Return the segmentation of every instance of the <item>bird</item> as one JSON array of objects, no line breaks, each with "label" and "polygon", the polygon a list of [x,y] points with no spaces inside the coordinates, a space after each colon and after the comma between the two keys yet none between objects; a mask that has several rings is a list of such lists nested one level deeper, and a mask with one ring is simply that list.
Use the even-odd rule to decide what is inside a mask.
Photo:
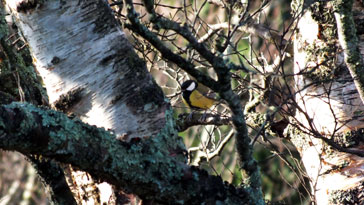
[{"label": "bird", "polygon": [[198,84],[196,81],[192,80],[186,80],[181,86],[182,94],[182,98],[185,104],[189,106],[190,108],[206,110],[213,106],[217,101],[216,100],[209,97],[204,94],[203,94],[197,90]]}]

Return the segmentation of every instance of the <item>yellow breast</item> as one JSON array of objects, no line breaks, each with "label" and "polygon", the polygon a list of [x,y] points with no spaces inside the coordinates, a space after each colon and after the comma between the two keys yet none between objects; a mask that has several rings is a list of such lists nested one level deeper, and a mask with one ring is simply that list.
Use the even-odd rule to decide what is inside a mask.
[{"label": "yellow breast", "polygon": [[190,101],[192,106],[197,107],[203,109],[209,109],[215,102],[215,100],[208,98],[202,95],[199,91],[196,90],[192,92],[190,96]]}]

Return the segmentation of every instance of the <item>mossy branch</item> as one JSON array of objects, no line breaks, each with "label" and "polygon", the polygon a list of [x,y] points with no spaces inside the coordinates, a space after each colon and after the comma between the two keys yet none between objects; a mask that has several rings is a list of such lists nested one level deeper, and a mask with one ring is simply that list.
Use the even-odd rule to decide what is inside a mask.
[{"label": "mossy branch", "polygon": [[344,56],[345,62],[349,70],[359,94],[362,101],[364,104],[364,65],[362,57],[358,46],[359,42],[356,32],[355,24],[353,18],[352,8],[353,4],[353,0],[337,0],[334,2],[335,8],[335,17],[337,25],[338,31],[338,36],[340,44],[344,51]]},{"label": "mossy branch", "polygon": [[238,189],[223,182],[220,177],[208,175],[205,171],[190,167],[176,159],[177,150],[168,150],[163,147],[166,136],[164,134],[128,143],[117,140],[115,136],[103,129],[85,124],[78,120],[69,118],[62,113],[51,110],[38,108],[30,104],[12,103],[13,104],[0,106],[0,149],[18,151],[24,154],[37,154],[47,158],[54,159],[60,162],[70,164],[89,173],[97,179],[104,180],[116,186],[136,194],[144,199],[151,200],[157,203],[172,204],[200,204],[210,202],[228,204],[249,204],[250,199],[244,189]]}]

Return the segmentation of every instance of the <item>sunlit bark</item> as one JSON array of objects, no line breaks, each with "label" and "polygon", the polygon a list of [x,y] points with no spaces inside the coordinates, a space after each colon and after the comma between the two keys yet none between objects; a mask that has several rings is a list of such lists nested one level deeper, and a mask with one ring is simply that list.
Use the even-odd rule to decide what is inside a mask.
[{"label": "sunlit bark", "polygon": [[[299,108],[295,117],[294,126],[300,128],[300,132],[292,134],[292,140],[300,152],[308,175],[311,181],[312,193],[318,204],[343,204],[355,202],[359,203],[361,195],[356,193],[364,181],[363,174],[364,156],[362,142],[363,115],[364,107],[352,77],[349,72],[347,63],[344,59],[342,44],[338,39],[339,27],[335,19],[333,2],[316,3],[307,8],[299,21],[294,43],[295,51],[295,77],[297,91],[296,99]],[[352,198],[348,201],[342,196],[349,194]],[[361,3],[358,8],[363,8]],[[357,35],[353,29],[353,35]]]},{"label": "sunlit bark", "polygon": [[[165,117],[164,112],[167,107],[160,88],[151,86],[154,82],[146,70],[145,64],[138,58],[112,15],[106,1],[48,1],[41,3],[19,0],[8,0],[6,4],[16,21],[29,46],[37,70],[43,79],[51,106],[64,112],[75,115],[87,123],[112,130],[120,139],[128,141],[135,137],[148,137],[158,133],[165,123]],[[72,182],[74,190],[78,188],[79,201],[98,192],[96,187],[89,176],[81,176],[75,172],[69,172],[69,174],[74,173],[70,178],[74,179],[78,178],[83,180],[76,180]],[[98,203],[99,198],[90,199],[89,204]],[[109,197],[105,196],[103,201],[107,202]],[[103,185],[99,190],[106,190]],[[108,191],[107,195],[111,195],[109,187]]]}]

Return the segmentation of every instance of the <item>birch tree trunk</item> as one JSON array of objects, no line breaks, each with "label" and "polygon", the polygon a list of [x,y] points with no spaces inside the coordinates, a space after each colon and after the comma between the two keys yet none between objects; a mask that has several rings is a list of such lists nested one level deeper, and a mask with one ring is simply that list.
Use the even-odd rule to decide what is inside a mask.
[{"label": "birch tree trunk", "polygon": [[[138,58],[112,15],[106,1],[101,0],[81,1],[61,1],[55,0],[45,1],[41,3],[23,0],[7,0],[6,5],[16,20],[17,24],[28,43],[37,70],[43,79],[51,106],[66,113],[76,115],[84,122],[110,130],[122,140],[129,141],[134,138],[149,137],[159,132],[165,124],[165,111],[167,104],[164,100],[163,93],[146,71],[145,63]],[[90,177],[81,172],[68,170],[69,174],[72,175],[74,188],[77,193],[79,203],[95,204],[109,201],[108,195],[102,199],[98,198],[96,193],[106,188],[102,186],[97,189]]]},{"label": "birch tree trunk", "polygon": [[[6,0],[6,5],[14,16],[24,36],[28,41],[34,61],[47,89],[51,106],[64,112],[75,115],[87,123],[110,130],[116,134],[120,140],[131,141],[141,137],[148,138],[158,133],[166,125],[165,113],[168,106],[165,102],[161,91],[146,71],[145,64],[137,57],[111,13],[106,1],[100,0],[61,1],[57,0],[40,1],[14,0]],[[298,24],[295,40],[295,69],[297,114],[294,118],[291,138],[300,152],[312,185],[313,200],[320,204],[333,204],[362,203],[364,199],[363,186],[363,114],[364,106],[358,91],[361,86],[360,76],[351,70],[352,64],[348,59],[347,44],[351,39],[341,37],[346,33],[341,31],[343,25],[340,19],[340,1],[321,2],[303,6],[301,1],[294,1],[292,5],[301,18]],[[204,175],[198,175],[190,169],[176,163],[169,167],[179,176],[161,175],[162,180],[154,182],[155,189],[162,190],[161,182],[169,185],[169,179],[195,182],[187,185],[195,188],[200,184],[197,178],[202,179]],[[101,203],[100,199],[91,197],[95,195],[93,188],[83,193],[82,185],[76,182],[79,203]],[[211,189],[207,191],[199,187],[204,195],[211,195],[213,200],[225,201],[227,195],[222,188],[218,190]],[[363,5],[357,1],[353,7],[359,35],[364,33],[360,27]],[[130,181],[137,179],[121,174],[107,178]],[[204,186],[211,187],[221,182],[214,178]],[[140,167],[148,168],[150,161],[144,158]],[[187,191],[170,200],[182,200]],[[167,198],[170,193],[163,192],[158,200]],[[19,109],[18,104],[6,109]],[[219,193],[217,197],[213,196],[212,191]],[[93,170],[93,166],[88,165],[88,170]],[[353,45],[363,48],[361,43]],[[140,184],[148,184],[139,179]],[[83,174],[81,178],[90,179]],[[93,181],[87,182],[93,187]],[[127,170],[133,170],[133,165]],[[138,187],[138,182],[132,188]],[[139,189],[139,194],[145,192]],[[104,162],[109,165],[113,163]]]},{"label": "birch tree trunk", "polygon": [[[364,105],[360,97],[358,90],[362,92],[356,83],[361,80],[359,75],[355,76],[351,70],[349,71],[352,62],[347,60],[353,56],[347,52],[347,45],[350,44],[352,50],[361,50],[361,56],[353,63],[360,66],[362,71],[363,39],[357,44],[350,43],[354,38],[347,38],[348,32],[343,32],[344,27],[350,27],[355,29],[350,30],[352,36],[362,36],[364,32],[362,28],[363,6],[362,2],[356,1],[352,8],[352,1],[339,1],[317,2],[306,6],[300,1],[296,1],[292,3],[296,13],[302,14],[297,27],[294,44],[296,90],[297,88],[296,100],[298,109],[293,123],[295,132],[291,134],[292,140],[300,152],[311,183],[313,199],[319,204],[362,204],[364,200],[364,176],[363,131],[364,125],[363,118]],[[342,24],[342,12],[346,9],[345,17],[354,18],[354,21]]]}]

